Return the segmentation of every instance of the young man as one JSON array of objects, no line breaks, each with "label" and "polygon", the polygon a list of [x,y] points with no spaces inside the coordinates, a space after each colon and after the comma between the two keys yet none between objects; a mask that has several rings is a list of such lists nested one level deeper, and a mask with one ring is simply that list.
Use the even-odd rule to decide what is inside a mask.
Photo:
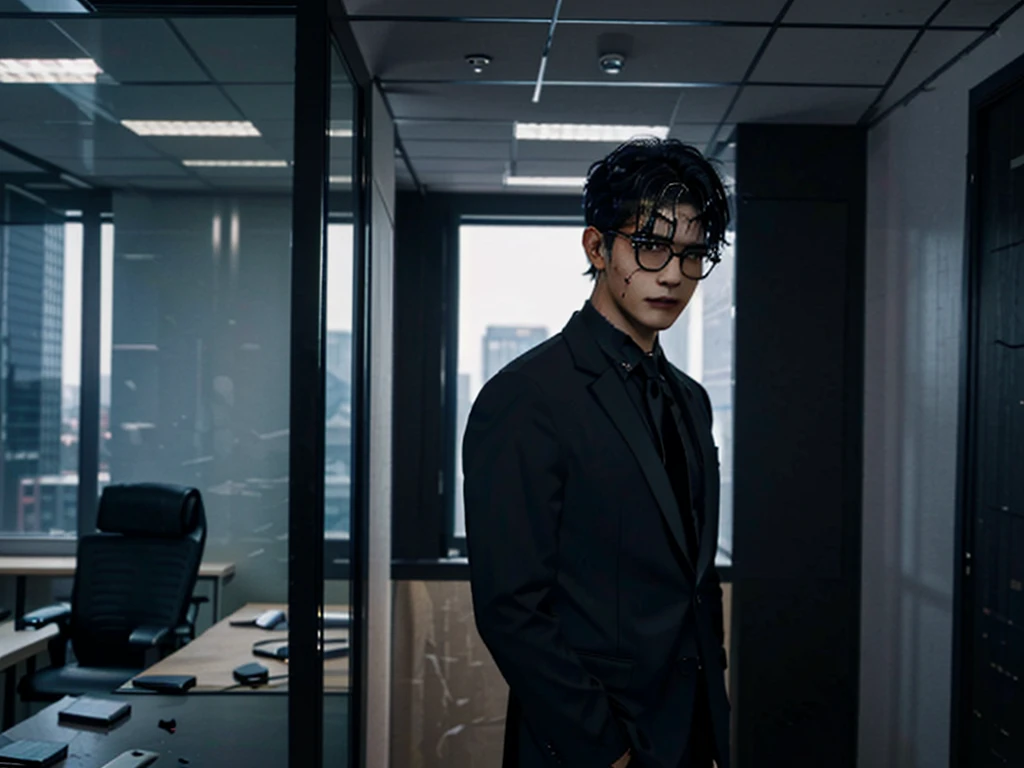
[{"label": "young man", "polygon": [[505,740],[504,768],[605,768],[708,768],[729,765],[729,708],[724,683],[723,613],[720,583],[714,564],[718,534],[719,469],[711,431],[711,406],[704,388],[665,360],[657,335],[672,326],[719,257],[729,219],[727,196],[718,175],[697,149],[672,140],[636,140],[622,146],[590,169],[584,199],[587,226],[582,239],[595,283],[591,298],[557,335],[511,363],[488,382],[474,403],[462,445],[467,539],[476,625],[510,688]]}]

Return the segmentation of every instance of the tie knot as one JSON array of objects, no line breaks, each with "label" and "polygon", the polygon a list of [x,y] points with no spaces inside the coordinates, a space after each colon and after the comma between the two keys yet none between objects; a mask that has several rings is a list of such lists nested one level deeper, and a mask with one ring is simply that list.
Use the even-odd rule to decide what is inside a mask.
[{"label": "tie knot", "polygon": [[648,355],[644,355],[641,361],[641,368],[647,378],[653,381],[657,381],[660,377],[657,364],[653,356]]}]

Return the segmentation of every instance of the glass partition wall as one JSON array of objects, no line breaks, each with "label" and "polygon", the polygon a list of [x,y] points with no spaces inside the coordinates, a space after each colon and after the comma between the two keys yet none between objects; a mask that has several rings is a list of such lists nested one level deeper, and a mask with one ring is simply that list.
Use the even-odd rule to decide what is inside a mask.
[{"label": "glass partition wall", "polygon": [[[230,698],[213,710],[224,714],[223,748],[257,739],[275,764],[349,766],[351,648],[357,641],[349,589],[350,535],[358,523],[358,418],[352,418],[360,361],[355,273],[360,267],[359,94],[340,51],[331,43],[325,2],[298,7],[298,15],[250,10],[227,14],[87,13],[71,2],[58,13],[31,13],[28,4],[0,1],[0,351],[0,554],[74,554],[77,536],[95,531],[98,494],[109,483],[161,482],[196,487],[203,495],[208,529],[203,562],[222,571],[213,603],[200,606],[199,637],[180,652],[232,635],[240,650],[224,656],[222,668],[196,666],[195,696],[244,697],[262,731],[239,727]],[[270,682],[256,690],[233,685],[232,668],[253,660],[272,668]],[[282,610],[287,622],[271,630],[231,626],[271,609]],[[288,651],[288,662],[252,656],[252,645],[265,639]]]}]

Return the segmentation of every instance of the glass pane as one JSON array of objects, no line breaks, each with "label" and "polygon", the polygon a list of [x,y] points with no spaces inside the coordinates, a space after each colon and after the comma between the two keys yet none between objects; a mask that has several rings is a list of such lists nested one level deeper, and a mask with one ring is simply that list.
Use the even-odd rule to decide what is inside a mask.
[{"label": "glass pane", "polygon": [[[456,488],[462,489],[461,447],[467,419],[476,396],[486,381],[507,363],[561,330],[574,311],[580,308],[591,293],[592,285],[583,275],[587,263],[580,247],[581,226],[504,226],[462,225],[459,231],[459,334],[457,391]],[[463,498],[461,491],[455,493],[455,536],[465,537]]]},{"label": "glass pane", "polygon": [[0,341],[0,510],[0,534],[74,535],[76,529],[80,335],[82,243],[81,224],[66,224],[64,210],[29,192],[23,185],[6,182],[0,169]]},{"label": "glass pane", "polygon": [[[4,302],[4,494],[18,495],[8,473],[45,477],[78,471],[61,449],[73,440],[73,337],[82,306],[73,307],[77,230],[62,217],[74,196],[105,200],[101,231],[100,440],[85,450],[98,452],[99,483],[175,483],[199,488],[205,506],[206,535],[197,593],[213,600],[198,607],[197,638],[161,661],[161,672],[196,674],[198,691],[238,690],[231,670],[254,659],[253,644],[256,639],[287,639],[287,631],[231,627],[227,618],[252,618],[270,608],[287,611],[290,309],[294,44],[294,22],[287,17],[92,18],[94,17],[0,19],[6,56],[20,56],[30,44],[41,45],[53,62],[86,58],[96,72],[76,81],[55,63],[46,76],[27,83],[0,78],[0,141],[17,149],[17,155],[0,152],[0,186],[7,208],[59,210],[62,218],[3,228],[4,264],[22,271],[2,277],[5,291],[19,290],[24,297]],[[287,686],[287,663],[261,656],[272,680],[252,694],[267,696],[275,739],[233,739],[239,714],[223,707],[232,764],[287,763],[287,696],[273,695]],[[4,498],[4,526],[15,527],[17,506]],[[75,523],[47,521],[42,513],[32,525],[57,530]],[[248,729],[258,729],[260,720],[246,719]]]},{"label": "glass pane", "polygon": [[730,231],[728,238],[730,244],[723,249],[722,261],[700,285],[687,308],[672,327],[659,336],[667,357],[705,387],[712,403],[714,440],[719,449],[721,485],[719,541],[716,563],[721,566],[732,565],[733,485],[733,390],[735,235]]},{"label": "glass pane", "polygon": [[[579,309],[592,292],[592,283],[581,275],[587,265],[580,247],[581,226],[465,225],[460,226],[459,343],[456,456],[456,488],[462,488],[461,447],[466,421],[481,386],[504,365],[562,329],[573,312]],[[724,249],[722,262],[700,286],[689,306],[672,328],[660,335],[667,357],[707,388],[714,410],[714,437],[721,454],[721,518],[717,562],[722,565],[731,564],[732,538],[733,428],[732,424],[734,279],[734,244]],[[465,536],[462,493],[455,493],[454,532],[457,539]],[[508,270],[509,263],[521,264],[523,269]],[[537,274],[545,274],[545,281],[536,281]]]},{"label": "glass pane", "polygon": [[350,635],[345,621],[349,614],[350,593],[346,567],[349,556],[350,512],[352,477],[352,429],[354,240],[352,178],[354,144],[353,127],[355,93],[342,59],[335,51],[332,55],[329,142],[330,147],[327,246],[325,428],[325,499],[324,672],[324,767],[341,768],[348,765],[348,718],[349,658],[344,645]]}]

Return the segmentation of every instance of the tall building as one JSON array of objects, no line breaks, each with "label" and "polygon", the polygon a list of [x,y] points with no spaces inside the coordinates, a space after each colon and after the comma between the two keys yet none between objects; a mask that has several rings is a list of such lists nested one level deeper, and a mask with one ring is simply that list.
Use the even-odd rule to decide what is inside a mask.
[{"label": "tall building", "polygon": [[483,345],[483,378],[481,383],[485,383],[507,364],[548,338],[548,328],[541,327],[488,326],[482,341]]},{"label": "tall building", "polygon": [[64,505],[37,504],[36,514],[28,518],[18,513],[22,481],[60,474],[61,442],[63,293],[64,241],[62,224],[49,222],[46,207],[8,185],[0,191],[0,370],[3,379],[0,388],[0,489],[0,529],[8,531],[46,531],[66,526]]}]

